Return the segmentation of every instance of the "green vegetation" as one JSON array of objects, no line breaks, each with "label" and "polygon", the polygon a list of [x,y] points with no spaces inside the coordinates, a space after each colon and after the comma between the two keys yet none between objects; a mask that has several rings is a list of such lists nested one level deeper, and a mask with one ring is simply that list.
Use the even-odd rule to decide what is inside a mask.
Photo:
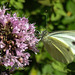
[{"label": "green vegetation", "polygon": [[[48,30],[49,32],[63,30],[75,30],[75,0],[0,0],[0,6],[1,6],[5,5],[7,9],[8,8],[11,8],[11,10],[7,11],[7,12],[12,14],[16,12],[18,14],[16,15],[21,17],[26,16],[24,17],[29,18],[29,22],[32,23],[37,23],[35,24],[36,28],[36,31],[37,29],[40,33],[41,32],[45,30]],[[42,42],[40,41],[37,45],[38,50],[39,48],[39,52],[36,56],[33,52],[29,52],[31,53],[31,58],[29,59],[33,61],[30,61],[30,65],[25,67],[25,69],[20,69],[15,71],[13,75],[75,75],[75,62],[73,62],[67,65],[62,63],[58,62],[51,57],[45,49]]]}]

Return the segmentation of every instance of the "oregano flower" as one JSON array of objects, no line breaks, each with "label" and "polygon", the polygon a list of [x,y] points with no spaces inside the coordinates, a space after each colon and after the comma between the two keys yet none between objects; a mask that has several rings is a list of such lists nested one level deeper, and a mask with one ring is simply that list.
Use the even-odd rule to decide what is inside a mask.
[{"label": "oregano flower", "polygon": [[36,44],[39,40],[36,38],[34,32],[35,32],[35,28],[34,24],[35,26],[34,22],[33,24],[30,24],[28,19],[24,17],[23,18],[19,17],[18,18],[15,12],[12,17],[11,14],[7,14],[9,13],[5,14],[5,13],[7,9],[6,9],[4,6],[2,10],[0,7],[0,63],[1,63],[6,66],[10,66],[12,67],[16,62],[18,66],[19,67],[23,67],[27,65],[29,65],[29,60],[30,54],[25,50],[31,50],[35,52],[36,53],[39,51],[37,50],[35,44],[36,46]]}]

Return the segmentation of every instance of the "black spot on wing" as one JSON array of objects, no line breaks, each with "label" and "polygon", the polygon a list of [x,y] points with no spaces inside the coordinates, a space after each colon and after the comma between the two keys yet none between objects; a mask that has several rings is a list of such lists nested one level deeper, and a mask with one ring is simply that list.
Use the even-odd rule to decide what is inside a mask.
[{"label": "black spot on wing", "polygon": [[72,44],[75,45],[75,41],[73,41]]},{"label": "black spot on wing", "polygon": [[67,51],[69,51],[69,48],[67,48]]}]

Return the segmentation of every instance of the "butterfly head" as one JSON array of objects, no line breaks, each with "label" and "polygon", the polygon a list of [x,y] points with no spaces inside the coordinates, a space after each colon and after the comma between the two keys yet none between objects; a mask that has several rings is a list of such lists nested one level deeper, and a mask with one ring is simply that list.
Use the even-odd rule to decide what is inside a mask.
[{"label": "butterfly head", "polygon": [[41,36],[41,40],[44,39],[42,38],[46,36],[50,33],[46,30],[42,32]]}]

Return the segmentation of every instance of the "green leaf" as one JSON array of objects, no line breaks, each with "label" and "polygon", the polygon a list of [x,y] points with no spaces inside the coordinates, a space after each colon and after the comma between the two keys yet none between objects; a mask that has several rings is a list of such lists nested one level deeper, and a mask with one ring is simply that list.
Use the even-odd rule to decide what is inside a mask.
[{"label": "green leaf", "polygon": [[18,2],[23,2],[24,4],[25,0],[18,0]]},{"label": "green leaf", "polygon": [[38,70],[33,67],[32,68],[29,75],[37,75],[38,71]]},{"label": "green leaf", "polygon": [[55,14],[53,13],[52,12],[51,19],[52,21],[56,21],[60,19],[62,16],[66,16],[67,15],[63,8],[63,7],[62,3],[58,2],[56,3],[54,3],[54,10]]},{"label": "green leaf", "polygon": [[67,73],[61,72],[57,70],[54,70],[52,66],[50,64],[46,64],[42,69],[42,74],[40,75],[67,75]]},{"label": "green leaf", "polygon": [[50,64],[46,64],[42,69],[43,74],[41,75],[53,75],[53,72],[54,70]]},{"label": "green leaf", "polygon": [[3,0],[5,1],[1,1],[1,4],[4,4],[8,2],[7,0]]},{"label": "green leaf", "polygon": [[55,70],[54,73],[56,75],[67,75],[67,73],[65,73]]},{"label": "green leaf", "polygon": [[60,9],[63,10],[63,6],[62,3],[58,2],[56,3],[54,3],[54,7],[55,11],[56,9]]},{"label": "green leaf", "polygon": [[69,24],[67,29],[70,30],[75,30],[75,22],[70,24]]},{"label": "green leaf", "polygon": [[59,25],[58,28],[62,30],[66,29],[65,28],[65,26],[63,25]]},{"label": "green leaf", "polygon": [[71,23],[75,21],[75,15],[71,16],[66,16],[62,21],[63,24],[67,24]]},{"label": "green leaf", "polygon": [[10,4],[14,6],[13,4],[15,3],[15,0],[10,0]]},{"label": "green leaf", "polygon": [[24,75],[23,72],[16,71],[18,72],[14,73],[14,75]]},{"label": "green leaf", "polygon": [[37,1],[43,5],[50,6],[50,0],[39,0]]},{"label": "green leaf", "polygon": [[41,53],[36,55],[35,58],[36,56],[36,61],[39,63],[43,61],[41,60],[45,60],[47,58],[51,60],[52,60],[52,57],[47,53],[49,52],[43,52]]},{"label": "green leaf", "polygon": [[64,10],[58,10],[56,13],[60,14],[58,15],[66,16],[66,14]]},{"label": "green leaf", "polygon": [[56,61],[52,63],[53,68],[61,72],[67,73],[67,70],[66,65],[57,61]]},{"label": "green leaf", "polygon": [[17,9],[23,9],[23,4],[20,2],[15,2],[14,7]]},{"label": "green leaf", "polygon": [[46,26],[47,31],[49,31],[49,32],[53,30],[54,28],[54,26],[53,25],[48,23]]},{"label": "green leaf", "polygon": [[73,0],[69,0],[67,3],[67,7],[66,5],[67,10],[71,12],[71,13],[75,15],[75,3],[73,2],[71,1]]},{"label": "green leaf", "polygon": [[54,9],[55,13],[60,14],[58,15],[66,16],[66,12],[64,11],[62,3],[58,2],[54,4]]},{"label": "green leaf", "polygon": [[56,13],[56,17],[53,13],[51,16],[51,21],[56,21],[60,19],[61,17],[61,15],[57,14]]}]

